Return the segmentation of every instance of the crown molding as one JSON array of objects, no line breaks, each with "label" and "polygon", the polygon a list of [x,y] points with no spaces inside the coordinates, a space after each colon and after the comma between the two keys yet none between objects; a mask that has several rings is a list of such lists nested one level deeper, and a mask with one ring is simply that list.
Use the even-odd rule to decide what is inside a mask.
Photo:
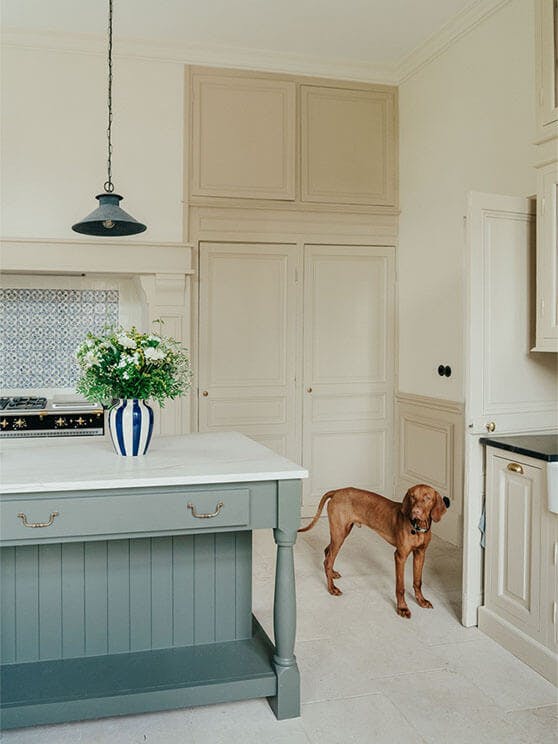
[{"label": "crown molding", "polygon": [[[163,43],[139,38],[126,38],[118,40],[115,50],[115,57],[153,60],[163,62],[261,71],[334,78],[361,82],[397,85],[403,83],[445,52],[450,46],[475,28],[491,15],[510,2],[510,0],[476,0],[420,45],[394,65],[339,59],[327,59],[291,53],[217,45],[187,44],[172,42]],[[34,32],[9,28],[3,30],[1,38],[3,46],[72,53],[91,54],[106,54],[106,38],[97,34],[74,34],[50,31]]]},{"label": "crown molding", "polygon": [[[396,81],[394,66],[342,59],[328,59],[283,52],[216,45],[164,43],[138,38],[119,39],[114,51],[114,57],[153,60],[163,62],[238,69],[245,69],[324,77],[331,77],[362,82],[395,85]],[[75,34],[56,32],[29,32],[16,29],[7,29],[2,32],[1,40],[4,47],[15,47],[48,51],[87,54],[106,54],[106,40],[103,36],[90,34]]]},{"label": "crown molding", "polygon": [[395,76],[398,84],[403,83],[445,52],[450,46],[478,26],[491,15],[510,2],[510,0],[477,0],[468,6],[409,54],[402,59],[396,67]]}]

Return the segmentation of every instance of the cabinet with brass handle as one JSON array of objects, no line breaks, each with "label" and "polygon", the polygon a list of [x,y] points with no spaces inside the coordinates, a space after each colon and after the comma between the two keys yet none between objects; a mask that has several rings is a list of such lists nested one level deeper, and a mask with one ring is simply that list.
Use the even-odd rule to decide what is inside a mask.
[{"label": "cabinet with brass handle", "polygon": [[198,513],[194,504],[190,502],[187,504],[187,508],[190,509],[193,517],[199,519],[206,519],[213,518],[219,515],[220,512],[224,505],[224,501],[219,501],[216,505],[215,511],[208,513]]},{"label": "cabinet with brass handle", "polygon": [[518,463],[514,462],[510,462],[507,466],[507,469],[512,472],[522,475],[524,474],[524,471],[522,465]]},{"label": "cabinet with brass handle", "polygon": [[493,444],[488,438],[486,454],[486,505],[484,571],[484,604],[478,610],[478,628],[520,658],[529,659],[529,665],[556,685],[558,681],[558,633],[554,620],[555,604],[558,600],[557,590],[558,521],[548,508],[547,489],[547,463],[542,459],[530,456],[521,451],[528,443],[497,441]]}]

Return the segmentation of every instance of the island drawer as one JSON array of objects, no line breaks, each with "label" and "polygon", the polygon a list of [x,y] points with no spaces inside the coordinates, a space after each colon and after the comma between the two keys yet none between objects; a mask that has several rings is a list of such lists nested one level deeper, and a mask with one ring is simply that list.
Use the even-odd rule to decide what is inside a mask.
[{"label": "island drawer", "polygon": [[36,496],[5,500],[0,505],[0,538],[3,543],[40,542],[68,538],[106,537],[111,535],[126,536],[212,530],[249,528],[251,521],[251,487],[188,490],[180,489],[164,492],[134,490],[130,492],[88,495],[59,494],[46,496]]}]

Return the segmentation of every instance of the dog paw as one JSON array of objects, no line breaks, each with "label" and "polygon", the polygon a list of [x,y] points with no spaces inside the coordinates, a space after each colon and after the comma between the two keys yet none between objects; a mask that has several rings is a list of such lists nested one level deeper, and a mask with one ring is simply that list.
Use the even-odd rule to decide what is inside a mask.
[{"label": "dog paw", "polygon": [[342,595],[342,591],[337,587],[333,585],[329,586],[328,587],[328,592],[334,596],[338,596]]},{"label": "dog paw", "polygon": [[418,603],[420,607],[425,608],[433,608],[433,607],[432,603],[428,600],[424,598],[420,599],[417,598],[417,603]]},{"label": "dog paw", "polygon": [[407,608],[409,607],[401,607],[403,608],[398,607],[397,610],[397,614],[402,617],[409,619],[411,616],[411,611]]},{"label": "dog paw", "polygon": [[339,572],[335,571],[332,572],[332,576],[334,579],[338,579],[341,578],[341,574]]}]

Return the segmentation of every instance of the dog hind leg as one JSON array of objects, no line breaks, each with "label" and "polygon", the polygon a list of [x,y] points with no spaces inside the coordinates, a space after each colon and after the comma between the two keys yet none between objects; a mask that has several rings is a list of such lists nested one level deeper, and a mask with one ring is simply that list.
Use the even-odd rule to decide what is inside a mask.
[{"label": "dog hind leg", "polygon": [[330,594],[337,596],[341,595],[342,591],[333,583],[333,578],[339,578],[340,574],[333,569],[335,560],[344,542],[352,527],[352,524],[348,528],[330,527],[330,542],[325,550],[324,569],[326,577],[328,590]]},{"label": "dog hind leg", "polygon": [[[341,578],[341,574],[338,571],[332,570],[331,574],[334,579],[336,579]],[[324,550],[325,559],[324,560],[324,565],[327,558],[329,552],[330,546],[330,545],[328,545]]]}]

